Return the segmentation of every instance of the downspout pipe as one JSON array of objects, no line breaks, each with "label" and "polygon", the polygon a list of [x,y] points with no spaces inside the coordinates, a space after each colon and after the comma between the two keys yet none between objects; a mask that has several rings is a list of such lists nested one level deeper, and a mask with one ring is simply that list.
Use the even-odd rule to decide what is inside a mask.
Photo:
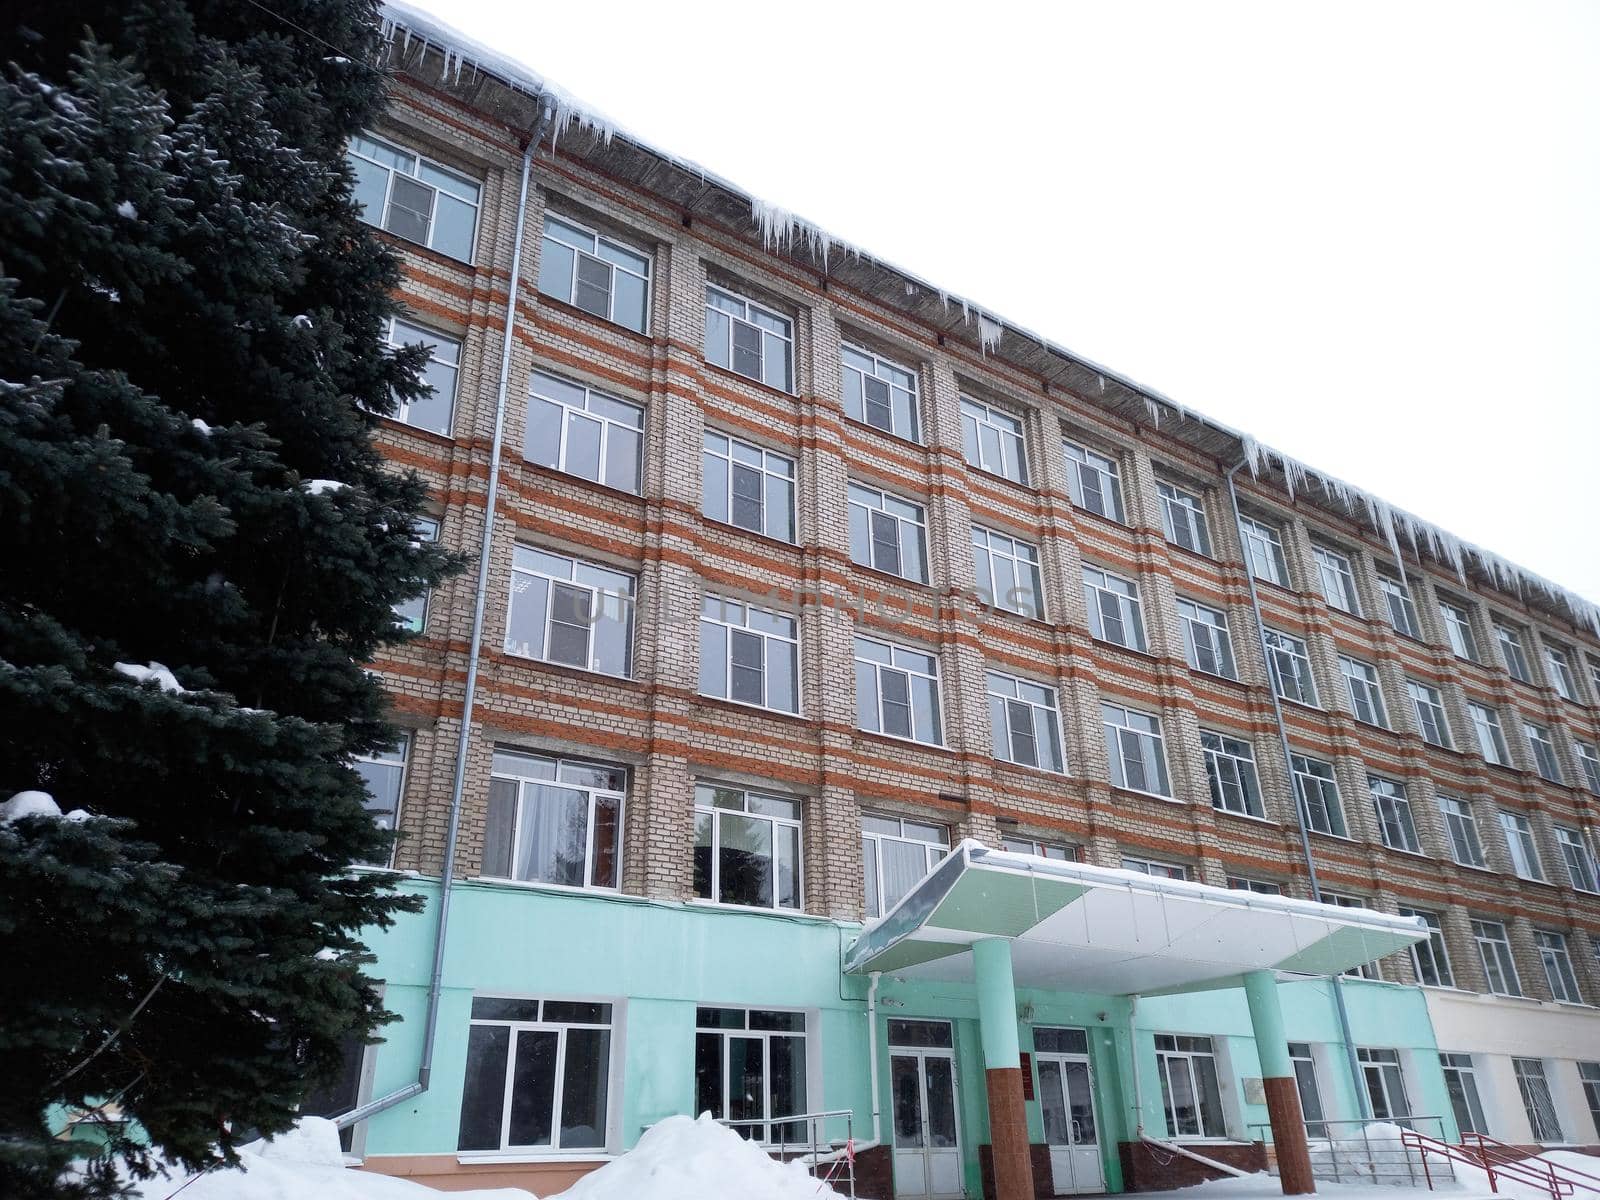
[{"label": "downspout pipe", "polygon": [[871,1097],[872,1141],[873,1146],[881,1144],[881,1114],[879,1060],[877,1032],[877,997],[881,972],[873,971],[870,975],[866,1013],[869,1041],[869,1072]]},{"label": "downspout pipe", "polygon": [[[1313,900],[1322,903],[1322,895],[1305,813],[1296,790],[1292,758],[1281,701],[1276,686],[1272,683],[1271,652],[1254,573],[1249,560],[1235,482],[1235,474],[1248,463],[1248,459],[1243,459],[1224,474],[1236,535],[1242,553],[1244,570],[1260,648],[1268,675],[1267,686],[1300,840]],[[1331,972],[1327,977],[1331,986],[1359,1113],[1364,1118],[1371,1118],[1371,1113],[1339,975]]]},{"label": "downspout pipe", "polygon": [[439,888],[439,905],[423,1028],[423,1042],[416,1081],[335,1118],[338,1128],[350,1127],[428,1090],[437,1036],[461,816],[485,620],[488,579],[491,567],[494,523],[499,489],[505,418],[521,270],[525,220],[533,157],[554,116],[554,102],[549,96],[540,96],[540,118],[524,144],[518,202],[514,225],[513,248],[487,487],[485,524],[480,547],[466,681]]}]

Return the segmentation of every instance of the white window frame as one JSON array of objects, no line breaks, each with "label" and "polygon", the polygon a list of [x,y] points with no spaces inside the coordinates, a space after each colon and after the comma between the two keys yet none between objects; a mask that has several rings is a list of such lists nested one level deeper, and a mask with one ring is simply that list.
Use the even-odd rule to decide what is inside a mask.
[{"label": "white window frame", "polygon": [[[1488,1124],[1477,1082],[1475,1060],[1469,1053],[1440,1051],[1441,1072],[1445,1078],[1447,1093],[1450,1097],[1459,1132],[1488,1133]],[[1455,1109],[1454,1095],[1451,1091],[1452,1076],[1461,1096],[1468,1120],[1464,1125],[1461,1120],[1461,1113]]]},{"label": "white window frame", "polygon": [[1075,506],[1120,523],[1126,523],[1119,466],[1115,458],[1069,440],[1062,441],[1070,499]]},{"label": "white window frame", "polygon": [[1439,792],[1437,801],[1453,860],[1458,864],[1481,869],[1485,868],[1486,862],[1474,809],[1469,800]]},{"label": "white window frame", "polygon": [[[902,845],[922,847],[925,858],[924,874],[946,858],[950,850],[949,829],[938,822],[868,811],[863,813],[862,829],[866,918],[870,920],[882,915],[894,907],[905,893],[888,900],[885,893],[886,877],[883,868],[882,843],[886,841]],[[868,829],[864,822],[869,819],[898,825],[899,833]],[[909,825],[942,839],[936,840],[907,833]]]},{"label": "white window frame", "polygon": [[1359,617],[1361,610],[1351,562],[1344,554],[1324,546],[1313,544],[1312,552],[1317,571],[1322,594],[1329,606]]},{"label": "white window frame", "polygon": [[1212,804],[1217,810],[1264,820],[1264,808],[1251,745],[1247,740],[1216,731],[1201,729],[1200,739]]},{"label": "white window frame", "polygon": [[1011,836],[1001,836],[1001,848],[1006,852],[1023,854],[1060,861],[1071,862],[1079,861],[1079,848],[1070,844],[1045,841],[1037,839]]},{"label": "white window frame", "polygon": [[[804,802],[798,798],[719,782],[696,781],[694,803],[696,856],[703,843],[709,847],[710,862],[706,880],[707,893],[701,893],[698,878],[695,882],[696,900],[762,911],[803,912],[805,907],[804,884]],[[772,902],[766,905],[724,898],[722,878],[723,815],[767,826],[772,849],[768,857]],[[779,839],[780,831],[792,832],[794,849],[792,902],[786,904],[781,885]],[[741,807],[735,808],[718,802],[717,793],[738,795]],[[701,817],[707,818],[709,842],[701,843]],[[777,810],[783,806],[790,806],[794,815],[790,816]]]},{"label": "white window frame", "polygon": [[1380,571],[1378,575],[1379,588],[1384,597],[1391,625],[1397,632],[1414,639],[1421,640],[1422,633],[1416,607],[1408,586],[1404,580]]},{"label": "white window frame", "polygon": [[1555,838],[1559,846],[1570,883],[1574,889],[1589,893],[1600,893],[1600,867],[1597,867],[1596,858],[1581,830],[1557,824],[1554,828]]},{"label": "white window frame", "polygon": [[1378,672],[1373,665],[1341,654],[1338,659],[1341,675],[1345,684],[1346,699],[1352,715],[1358,720],[1385,729],[1390,727]]},{"label": "white window frame", "polygon": [[[862,724],[868,714],[858,711],[858,725],[863,730],[899,740],[937,746],[945,744],[942,733],[943,705],[938,656],[934,653],[857,633],[854,641],[858,707],[862,693],[864,669],[870,670],[876,707],[872,715],[873,725]],[[885,699],[883,681],[886,673],[905,676],[906,702],[910,734],[888,733],[884,719]],[[932,729],[926,731],[930,736],[919,736],[918,724],[912,684],[914,679],[930,681],[933,712],[931,713]],[[862,656],[863,643],[889,651],[889,662]],[[902,659],[907,656],[927,660],[932,670],[925,670],[919,664],[902,665]]]},{"label": "white window frame", "polygon": [[[1057,773],[1065,773],[1065,757],[1061,734],[1058,692],[1054,687],[989,669],[986,673],[986,693],[989,705],[994,757],[999,760]],[[1030,763],[1016,753],[1019,737],[1017,725],[1025,721],[1027,728],[1023,740],[1034,745],[1034,761]],[[1050,761],[1045,761],[1047,749]]]},{"label": "white window frame", "polygon": [[1445,629],[1447,641],[1456,657],[1476,663],[1482,661],[1478,648],[1470,610],[1452,601],[1441,598],[1439,605],[1442,623]]},{"label": "white window frame", "polygon": [[1582,1004],[1583,1000],[1574,969],[1566,937],[1562,932],[1537,928],[1534,932],[1535,943],[1548,986],[1554,999],[1561,1003]]},{"label": "white window frame", "polygon": [[1534,679],[1520,632],[1505,623],[1496,621],[1494,625],[1495,634],[1507,671],[1516,679],[1522,682],[1532,684]]},{"label": "white window frame", "polygon": [[[509,845],[505,873],[490,870],[490,830],[486,825],[480,871],[484,878],[519,882],[569,891],[619,892],[627,817],[627,769],[619,764],[540,753],[515,746],[495,746],[491,766],[491,810],[495,782],[512,784]],[[525,841],[538,821],[534,809],[538,802],[537,788],[541,786],[585,794],[586,816],[583,882],[576,884],[522,877],[517,874]],[[596,850],[597,818],[603,803],[609,802],[616,814],[611,883],[599,880]],[[622,786],[613,788],[561,777],[569,769],[576,774],[593,771],[616,774]],[[514,760],[543,765],[549,775],[525,768],[519,774]]]},{"label": "white window frame", "polygon": [[[431,605],[432,589],[425,589],[417,596],[393,605],[393,611],[403,628],[414,634],[422,634],[426,632]],[[420,514],[413,522],[414,539],[418,542],[438,542],[442,523],[439,518]]]},{"label": "white window frame", "polygon": [[[1164,1112],[1169,1136],[1186,1140],[1221,1140],[1227,1138],[1227,1118],[1223,1092],[1222,1062],[1217,1052],[1214,1039],[1208,1036],[1156,1033],[1154,1038],[1158,1077],[1162,1086]],[[1195,1106],[1194,1128],[1180,1128],[1174,1098],[1177,1090],[1173,1085],[1174,1073],[1179,1071]],[[1208,1111],[1201,1076],[1201,1063],[1208,1063],[1217,1103],[1216,1110]]]},{"label": "white window frame", "polygon": [[1512,1062],[1514,1074],[1532,1133],[1537,1142],[1558,1144],[1564,1141],[1559,1114],[1550,1084],[1545,1060],[1541,1058],[1513,1057]]},{"label": "white window frame", "polygon": [[1189,880],[1189,868],[1185,865],[1135,857],[1123,856],[1119,864],[1120,869],[1159,878],[1182,880]]},{"label": "white window frame", "polygon": [[[361,776],[367,797],[364,806],[380,829],[397,830],[399,826],[408,775],[409,755],[412,739],[410,733],[403,731],[393,744],[366,754],[354,756],[352,764]],[[381,799],[374,795],[368,774],[362,767],[374,768],[388,777],[393,776],[394,805],[392,809],[379,807],[375,802]],[[393,861],[394,848],[391,844],[389,855],[380,863],[356,864],[381,868],[387,868]]]},{"label": "white window frame", "polygon": [[1391,849],[1416,854],[1422,853],[1408,794],[1404,784],[1378,775],[1368,775],[1368,786],[1380,835],[1384,845]]},{"label": "white window frame", "polygon": [[[1022,415],[962,394],[959,399],[965,460],[969,465],[1024,486],[1030,485],[1027,462],[1025,426]],[[987,445],[984,436],[986,430],[992,435],[993,446]]]},{"label": "white window frame", "polygon": [[1191,669],[1233,680],[1238,680],[1237,664],[1233,652],[1227,613],[1179,596],[1176,602],[1183,637],[1186,659]]},{"label": "white window frame", "polygon": [[1157,480],[1157,486],[1166,540],[1187,550],[1208,557],[1213,557],[1203,496],[1163,480]]},{"label": "white window frame", "polygon": [[[699,622],[701,667],[699,681],[700,694],[766,710],[798,714],[803,690],[798,618],[794,614],[776,611],[707,591],[703,597]],[[721,691],[708,690],[707,668],[712,647],[707,640],[707,625],[722,629]],[[792,695],[786,698],[773,696],[773,653],[782,653],[787,649]],[[742,671],[759,670],[761,695],[759,700],[740,699],[733,695],[736,668]],[[735,647],[742,641],[755,641],[760,647],[760,666],[754,669],[747,663],[735,663]]]},{"label": "white window frame", "polygon": [[1598,1134],[1600,1131],[1600,1062],[1579,1060],[1576,1064],[1580,1083],[1592,1121]]},{"label": "white window frame", "polygon": [[1468,701],[1467,708],[1472,720],[1480,751],[1486,762],[1497,765],[1512,766],[1512,761],[1497,710],[1490,706]]},{"label": "white window frame", "polygon": [[[846,416],[870,427],[914,443],[920,443],[919,381],[916,370],[856,344],[844,342],[841,347],[842,400]],[[868,394],[868,380],[883,385],[884,395],[881,401],[889,410],[889,425],[872,420]],[[901,428],[901,414],[896,399],[903,401],[908,428]],[[853,400],[851,384],[852,379],[855,383]],[[852,355],[861,360],[852,362]]]},{"label": "white window frame", "polygon": [[[449,372],[450,390],[446,403],[447,412],[441,429],[412,420],[414,409],[438,399],[439,390],[436,385],[433,394],[415,401],[396,399],[392,419],[412,427],[452,438],[458,398],[463,344],[461,340],[398,316],[389,318],[386,330],[386,341],[390,348],[397,349],[421,343],[428,347],[430,369]],[[448,348],[448,357],[439,353]]]},{"label": "white window frame", "polygon": [[[1357,1055],[1362,1071],[1362,1082],[1367,1091],[1369,1102],[1373,1099],[1374,1081],[1377,1085],[1377,1092],[1388,1112],[1375,1118],[1381,1120],[1405,1119],[1412,1116],[1400,1053],[1397,1049],[1377,1047],[1357,1047]],[[1375,1115],[1377,1105],[1372,1105]]]},{"label": "white window frame", "polygon": [[[363,130],[358,137],[412,160],[412,168],[406,171],[356,150],[353,138],[345,153],[387,173],[382,209],[377,219],[369,219],[364,208],[360,220],[413,244],[420,245],[452,259],[470,264],[474,261],[476,240],[480,225],[483,184],[465,174],[382,136]],[[472,208],[472,227],[468,237],[469,251],[465,259],[438,248],[435,243],[440,186],[422,177],[421,170],[424,165],[441,176],[470,188],[476,198],[470,198],[455,192],[443,192],[451,199]],[[427,189],[434,194],[427,213],[427,233],[424,240],[418,241],[390,228],[389,220],[393,202],[394,180],[399,175],[416,186]]]},{"label": "white window frame", "polygon": [[1547,878],[1543,868],[1532,823],[1527,815],[1502,808],[1497,814],[1514,872],[1520,878],[1538,882],[1545,882]]},{"label": "white window frame", "polygon": [[[990,606],[1040,620],[1046,619],[1039,551],[1032,544],[974,523],[971,532],[977,588],[990,596]],[[1032,600],[1013,604],[1008,601],[1022,598],[1012,592],[1027,594]],[[1002,587],[1008,573],[1012,583],[1012,587]]]},{"label": "white window frame", "polygon": [[1408,948],[1415,976],[1420,986],[1455,988],[1454,976],[1439,914],[1433,911],[1400,906],[1397,915],[1421,919],[1428,930],[1428,936],[1424,941],[1414,943]]},{"label": "white window frame", "polygon": [[1516,997],[1524,995],[1506,927],[1502,922],[1473,918],[1470,923],[1489,991],[1493,994]]},{"label": "white window frame", "polygon": [[[1082,566],[1083,585],[1090,632],[1096,639],[1141,652],[1148,651],[1139,583],[1085,562]],[[1131,640],[1112,636],[1112,626],[1106,610],[1107,599],[1116,612],[1115,623]]]},{"label": "white window frame", "polygon": [[1546,661],[1547,673],[1556,692],[1564,699],[1575,702],[1580,702],[1575,676],[1571,666],[1571,653],[1563,647],[1545,642],[1544,647]]},{"label": "white window frame", "polygon": [[[729,1113],[735,1085],[730,1078],[729,1041],[734,1038],[761,1041],[762,1048],[761,1116],[749,1120],[762,1122],[758,1127],[742,1123],[733,1127],[735,1132],[764,1146],[775,1145],[782,1141],[797,1145],[806,1122],[795,1123],[790,1118],[798,1114],[776,1114],[772,1112],[771,1095],[772,1074],[771,1043],[776,1038],[800,1039],[801,1059],[798,1075],[806,1098],[812,1095],[811,1067],[813,1050],[812,1021],[804,1010],[788,1008],[706,1004],[697,1004],[694,1053],[698,1059],[698,1041],[703,1036],[719,1036],[723,1044],[721,1052],[722,1081],[720,1102],[714,1112]],[[800,1018],[800,1030],[751,1029],[751,1013],[774,1014]],[[742,1028],[700,1025],[700,1010],[743,1011],[745,1024]],[[780,1127],[788,1125],[791,1131],[785,1137]],[[696,1105],[699,1106],[698,1081],[696,1077]],[[803,1101],[802,1112],[808,1105]]]},{"label": "white window frame", "polygon": [[[1263,639],[1266,645],[1269,674],[1274,687],[1280,697],[1310,707],[1320,707],[1315,679],[1311,666],[1307,644],[1304,640],[1271,628],[1264,628]],[[1294,668],[1295,691],[1291,693],[1287,688],[1283,667],[1286,662]]]},{"label": "white window frame", "polygon": [[1594,743],[1575,738],[1573,742],[1575,754],[1582,775],[1590,791],[1600,796],[1600,749]]},{"label": "white window frame", "polygon": [[[1332,764],[1303,754],[1291,754],[1296,796],[1308,827],[1325,835],[1348,838],[1348,830],[1335,770]],[[1311,795],[1314,783],[1317,803],[1312,805]],[[1314,767],[1325,768],[1326,774]],[[1319,811],[1323,815],[1321,820],[1316,815]]]},{"label": "white window frame", "polygon": [[[551,550],[520,544],[514,546],[504,652],[515,656],[621,678],[632,678],[637,578],[632,573]],[[585,662],[581,664],[550,657],[552,633],[557,625],[573,629],[577,623],[557,620],[555,600],[558,586],[588,596],[579,614],[587,631]],[[530,643],[512,643],[512,620],[518,597],[539,580],[544,581],[545,597],[541,624],[543,653],[535,654]],[[616,623],[613,613],[622,613],[623,671],[615,672],[602,668],[598,634],[603,622]],[[606,574],[626,583],[626,591],[580,580],[581,570]],[[570,564],[566,578],[542,569],[536,555]]]},{"label": "white window frame", "polygon": [[[929,581],[927,542],[927,517],[925,507],[889,492],[852,481],[848,484],[848,511],[851,536],[851,559],[854,563],[924,585]],[[878,530],[892,522],[894,534],[894,564],[880,563]],[[916,554],[908,554],[907,539],[909,530]],[[857,555],[865,553],[865,559]]]},{"label": "white window frame", "polygon": [[[795,340],[793,320],[766,305],[726,288],[708,282],[706,286],[704,348],[706,361],[739,376],[789,394],[794,393]],[[759,349],[756,374],[752,374],[736,365],[736,325],[755,331]],[[775,383],[768,377],[777,373],[769,371],[769,337],[775,348],[782,349],[781,382]],[[713,312],[727,320],[727,337],[713,345]],[[742,306],[737,312],[731,307],[712,303],[713,295],[721,297],[729,305]],[[717,358],[718,351],[725,356],[722,361]]]},{"label": "white window frame", "polygon": [[[552,259],[542,248],[537,285],[539,291],[592,315],[642,334],[647,333],[650,324],[652,256],[650,252],[608,235],[585,223],[561,213],[545,211],[541,241],[556,243],[572,252],[573,264],[564,293],[546,289],[546,269]],[[586,259],[607,269],[606,309],[601,312],[578,301],[578,287],[581,280],[581,267]],[[618,272],[639,281],[644,287],[638,325],[618,318],[616,311],[618,293],[616,278]],[[644,261],[642,272],[616,259],[623,256]],[[575,235],[587,235],[587,245],[580,245]],[[552,232],[551,222],[567,228]],[[605,257],[605,251],[609,249],[615,257]]]},{"label": "white window frame", "polygon": [[1241,514],[1238,519],[1246,565],[1255,577],[1284,587],[1288,587],[1288,571],[1279,527]]},{"label": "white window frame", "polygon": [[[1113,786],[1145,794],[1172,799],[1170,773],[1166,759],[1162,721],[1158,715],[1101,701],[1102,726],[1105,734],[1110,782]],[[1128,738],[1133,739],[1137,749],[1141,775],[1145,784],[1153,782],[1148,778],[1152,767],[1157,777],[1153,787],[1140,787],[1132,783],[1128,770]],[[1154,731],[1129,723],[1133,718],[1154,724]]]},{"label": "white window frame", "polygon": [[1241,876],[1227,875],[1225,881],[1228,889],[1249,892],[1255,894],[1283,896],[1283,889],[1281,884],[1271,881]]},{"label": "white window frame", "polygon": [[1442,695],[1438,689],[1414,679],[1407,678],[1406,685],[1420,733],[1426,742],[1445,749],[1453,749],[1453,737]]},{"label": "white window frame", "polygon": [[[584,383],[535,368],[529,376],[529,414],[524,433],[524,457],[527,461],[634,495],[641,494],[646,413],[642,406],[590,387]],[[558,411],[560,425],[553,464],[535,457],[530,435],[533,428],[532,411],[534,403],[552,404]],[[576,470],[569,460],[569,438],[576,424],[586,421],[599,427],[599,442],[595,475],[591,476]],[[615,445],[619,439],[625,440],[629,434],[633,435],[631,486],[623,487],[611,481],[613,456],[628,453]],[[608,406],[629,411],[637,416],[636,424],[627,424],[608,411]],[[581,408],[560,393],[561,388],[577,389],[583,395]]]},{"label": "white window frame", "polygon": [[1530,753],[1537,774],[1546,781],[1564,785],[1565,781],[1554,742],[1548,727],[1524,720],[1524,730],[1528,741]]},{"label": "white window frame", "polygon": [[[709,519],[789,544],[795,544],[797,526],[796,501],[797,495],[796,464],[793,458],[708,427],[702,437],[702,512]],[[759,476],[761,487],[759,528],[738,520],[735,507],[737,468]],[[726,484],[720,497],[711,496],[711,473],[703,470],[707,456],[726,464],[723,473]],[[786,492],[782,528],[777,523],[772,492],[775,487]]]}]

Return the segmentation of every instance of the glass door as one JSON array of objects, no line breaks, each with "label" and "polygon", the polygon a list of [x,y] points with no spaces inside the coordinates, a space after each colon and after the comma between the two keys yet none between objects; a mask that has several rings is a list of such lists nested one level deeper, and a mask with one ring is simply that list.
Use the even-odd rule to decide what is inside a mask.
[{"label": "glass door", "polygon": [[1088,1054],[1087,1035],[1082,1029],[1039,1029],[1035,1029],[1035,1054],[1045,1136],[1051,1159],[1053,1191],[1056,1195],[1104,1191],[1104,1175],[1093,1096],[1092,1076]]},{"label": "glass door", "polygon": [[956,1082],[953,1049],[921,1048],[892,1048],[890,1061],[895,1196],[907,1200],[957,1200],[965,1194],[958,1129]]}]

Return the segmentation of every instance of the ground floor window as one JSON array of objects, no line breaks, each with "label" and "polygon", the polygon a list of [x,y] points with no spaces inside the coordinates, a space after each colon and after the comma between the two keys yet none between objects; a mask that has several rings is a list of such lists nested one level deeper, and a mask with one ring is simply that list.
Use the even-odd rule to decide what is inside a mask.
[{"label": "ground floor window", "polygon": [[460,1151],[574,1150],[603,1148],[606,1142],[612,1017],[611,1003],[478,996],[473,998],[458,1141]]},{"label": "ground floor window", "polygon": [[1577,1066],[1588,1107],[1595,1126],[1596,1134],[1600,1137],[1600,1062],[1579,1062]]},{"label": "ground floor window", "polygon": [[1488,1133],[1488,1125],[1483,1110],[1472,1058],[1469,1054],[1440,1052],[1440,1062],[1454,1117],[1460,1132]]},{"label": "ground floor window", "polygon": [[1403,1126],[1411,1114],[1398,1052],[1394,1049],[1358,1047],[1358,1057],[1373,1116],[1376,1120],[1394,1120]]},{"label": "ground floor window", "polygon": [[805,1013],[791,1011],[702,1007],[697,1009],[695,1055],[696,1113],[710,1112],[715,1118],[728,1121],[739,1135],[767,1144],[800,1141],[804,1135],[803,1123],[777,1121],[773,1119],[806,1112],[807,1039]]},{"label": "ground floor window", "polygon": [[[339,1065],[336,1075],[326,1079],[304,1097],[298,1109],[302,1115],[335,1118],[356,1108],[360,1104],[364,1071],[369,1047],[353,1034],[341,1040]],[[339,1129],[340,1147],[346,1154],[353,1153],[354,1125]]]},{"label": "ground floor window", "polygon": [[1549,1085],[1542,1059],[1513,1058],[1513,1064],[1518,1086],[1535,1140],[1542,1142],[1561,1142],[1563,1136],[1554,1100]]},{"label": "ground floor window", "polygon": [[1226,1130],[1222,1106],[1217,1061],[1211,1037],[1156,1034],[1155,1045],[1169,1135],[1173,1137],[1226,1137]]},{"label": "ground floor window", "polygon": [[1325,1111],[1321,1100],[1315,1061],[1309,1042],[1289,1042],[1288,1048],[1295,1075],[1302,1112],[1308,1136],[1315,1138],[1325,1138],[1329,1136],[1328,1128],[1324,1122]]}]

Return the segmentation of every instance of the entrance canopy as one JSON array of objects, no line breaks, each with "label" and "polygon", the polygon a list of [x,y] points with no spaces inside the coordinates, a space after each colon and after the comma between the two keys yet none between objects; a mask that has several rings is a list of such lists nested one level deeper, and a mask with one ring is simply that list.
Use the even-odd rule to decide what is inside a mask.
[{"label": "entrance canopy", "polygon": [[1426,939],[1427,930],[1420,919],[1229,889],[991,849],[967,839],[886,914],[866,927],[846,957],[846,972],[885,972],[909,978],[949,981],[973,980],[972,944],[990,938],[1010,938],[1016,986],[1097,993],[1155,995],[1241,986],[1245,973],[1269,969],[1289,976],[1340,973]]}]

